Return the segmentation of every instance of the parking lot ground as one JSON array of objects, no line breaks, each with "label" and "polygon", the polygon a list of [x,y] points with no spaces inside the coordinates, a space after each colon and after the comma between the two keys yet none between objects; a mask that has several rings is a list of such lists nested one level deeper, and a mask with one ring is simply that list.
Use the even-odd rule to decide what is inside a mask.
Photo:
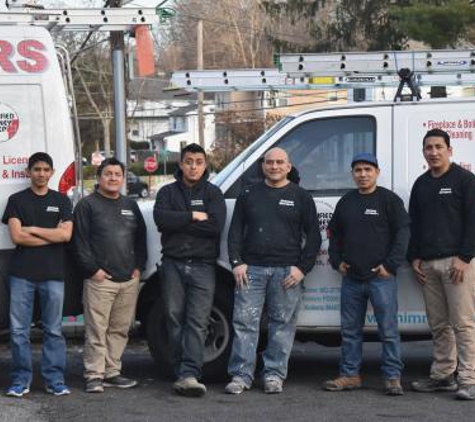
[{"label": "parking lot ground", "polygon": [[[324,381],[337,375],[338,369],[339,348],[330,348],[310,343],[297,343],[292,354],[289,376],[282,395],[265,395],[257,383],[252,389],[238,396],[223,395],[224,383],[208,384],[208,394],[202,399],[183,398],[172,393],[170,381],[156,377],[154,364],[143,341],[134,340],[125,353],[123,371],[125,375],[137,378],[141,386],[128,390],[107,389],[104,394],[87,394],[83,392],[82,367],[82,344],[76,340],[68,343],[68,382],[74,391],[70,397],[54,397],[45,393],[38,371],[40,356],[40,345],[35,345],[34,360],[36,369],[32,392],[23,399],[0,397],[0,422],[77,422],[81,421],[126,422],[164,421],[168,422],[221,421],[225,422],[252,421],[268,422],[289,421],[293,422],[302,421],[396,421],[437,422],[450,421],[475,422],[475,402],[461,402],[454,399],[453,393],[422,394],[408,391],[410,381],[427,376],[430,364],[431,350],[430,342],[404,343],[403,350],[406,367],[403,382],[407,393],[401,397],[387,397],[382,394],[382,382],[379,369],[380,348],[378,343],[365,343],[364,379],[364,388],[358,391],[335,393],[322,391],[320,387]],[[9,351],[5,344],[0,349],[0,385],[2,389],[8,386]]]}]

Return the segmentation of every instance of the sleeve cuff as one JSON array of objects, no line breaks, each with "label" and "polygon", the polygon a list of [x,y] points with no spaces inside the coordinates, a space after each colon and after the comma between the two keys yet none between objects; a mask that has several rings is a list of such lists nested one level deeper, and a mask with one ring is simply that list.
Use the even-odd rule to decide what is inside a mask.
[{"label": "sleeve cuff", "polygon": [[235,259],[230,259],[230,263],[232,267],[233,268],[234,268],[240,265],[245,264],[242,260],[238,258],[233,258]]},{"label": "sleeve cuff", "polygon": [[459,255],[458,257],[463,261],[468,264],[469,264],[474,257],[473,256],[463,255]]}]

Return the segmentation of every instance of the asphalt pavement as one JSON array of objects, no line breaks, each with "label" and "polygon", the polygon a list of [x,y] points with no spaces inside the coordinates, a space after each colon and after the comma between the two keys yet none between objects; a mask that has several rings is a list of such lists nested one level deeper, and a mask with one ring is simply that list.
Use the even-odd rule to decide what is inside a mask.
[{"label": "asphalt pavement", "polygon": [[[403,382],[407,392],[401,397],[387,397],[382,394],[382,382],[379,369],[380,348],[378,343],[365,343],[364,380],[364,388],[358,391],[334,393],[322,391],[320,386],[324,381],[337,375],[338,368],[339,348],[330,348],[310,343],[297,343],[292,354],[289,377],[284,386],[284,393],[277,395],[265,395],[258,383],[240,396],[223,395],[224,383],[208,384],[208,394],[200,399],[179,397],[172,392],[170,381],[155,376],[155,367],[144,342],[135,339],[124,355],[123,371],[125,375],[137,378],[140,383],[139,387],[128,390],[107,389],[104,394],[87,394],[83,392],[82,367],[82,345],[76,340],[68,344],[68,384],[74,389],[70,397],[54,397],[45,393],[38,371],[40,356],[39,345],[35,345],[34,359],[36,371],[31,393],[22,399],[0,397],[0,422],[77,422],[82,421],[125,422],[168,421],[172,422],[217,421],[229,422],[246,421],[272,422],[283,421],[349,421],[391,421],[442,422],[446,421],[475,422],[475,402],[456,401],[453,393],[424,394],[408,391],[409,382],[428,375],[431,356],[431,342],[403,343],[403,353],[406,366]],[[9,351],[6,345],[0,345],[0,387],[5,388],[8,384]]]}]

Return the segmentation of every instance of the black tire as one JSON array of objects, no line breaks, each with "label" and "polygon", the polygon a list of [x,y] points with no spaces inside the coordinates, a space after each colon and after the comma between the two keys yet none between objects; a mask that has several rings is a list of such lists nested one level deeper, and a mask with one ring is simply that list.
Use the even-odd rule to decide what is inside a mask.
[{"label": "black tire", "polygon": [[[224,282],[218,281],[214,302],[210,317],[210,322],[208,330],[208,336],[206,340],[203,373],[203,381],[216,381],[225,379],[227,374],[226,370],[232,343],[232,308],[233,290]],[[173,378],[173,367],[168,345],[168,337],[163,310],[162,294],[156,300],[151,309],[148,316],[146,332],[148,345],[151,353],[155,361],[159,375],[169,378]]]}]

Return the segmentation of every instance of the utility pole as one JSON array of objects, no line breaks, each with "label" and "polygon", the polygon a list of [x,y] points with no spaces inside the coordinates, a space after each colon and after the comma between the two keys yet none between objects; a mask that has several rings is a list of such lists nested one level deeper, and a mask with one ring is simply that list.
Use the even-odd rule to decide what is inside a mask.
[{"label": "utility pole", "polygon": [[[204,129],[205,129],[204,110],[204,93],[200,91],[198,93],[198,123],[199,139],[199,143],[202,148],[205,148]],[[203,70],[203,21],[199,19],[197,27],[197,70]]]},{"label": "utility pole", "polygon": [[[125,48],[124,41],[124,33],[121,31],[112,31],[110,35],[113,75],[114,97],[115,146],[115,157],[125,164],[127,164],[126,120],[125,84],[124,57],[124,52]],[[122,0],[110,0],[110,7],[122,7]],[[124,184],[123,193],[126,193],[126,184]]]}]

